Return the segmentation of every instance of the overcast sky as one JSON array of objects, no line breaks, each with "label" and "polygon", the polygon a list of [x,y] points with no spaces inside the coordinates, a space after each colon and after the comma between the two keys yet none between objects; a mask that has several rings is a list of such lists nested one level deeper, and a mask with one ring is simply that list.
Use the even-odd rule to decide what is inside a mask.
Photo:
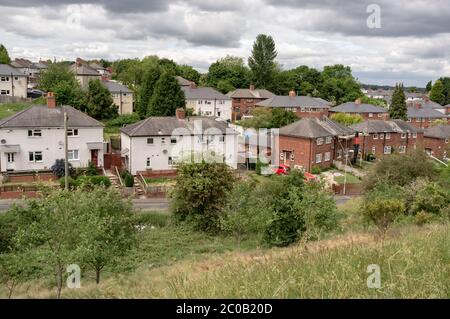
[{"label": "overcast sky", "polygon": [[[179,63],[190,64],[203,73],[211,63],[228,54],[248,57],[256,34],[263,33],[272,35],[276,42],[279,63],[285,68],[291,68],[303,64],[321,69],[325,65],[340,63],[350,65],[361,82],[375,84],[393,84],[401,80],[407,85],[424,86],[427,81],[445,75],[450,76],[450,0],[224,0],[77,0],[0,0],[0,40],[9,50],[12,57],[25,57],[33,60],[54,58],[74,60],[77,56],[87,59],[105,58],[113,59],[156,55],[172,59]],[[380,8],[380,20],[376,19]]]}]

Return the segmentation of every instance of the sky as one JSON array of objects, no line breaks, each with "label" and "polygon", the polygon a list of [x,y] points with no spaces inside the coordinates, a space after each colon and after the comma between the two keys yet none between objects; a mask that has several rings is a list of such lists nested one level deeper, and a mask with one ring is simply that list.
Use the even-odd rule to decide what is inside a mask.
[{"label": "sky", "polygon": [[285,69],[306,65],[320,69],[325,65],[342,64],[351,66],[355,76],[363,83],[392,85],[401,81],[407,86],[424,87],[429,80],[434,80],[442,76],[450,76],[450,0],[225,0],[55,0],[0,0],[0,42],[7,47],[12,58],[23,57],[36,61],[40,59],[73,60],[77,57],[88,59],[100,59],[141,58],[148,55],[155,55],[172,59],[178,63],[191,65],[201,72],[206,72],[210,64],[228,54],[247,58],[251,53],[252,44],[258,34],[263,33],[274,37],[278,53],[277,62]]}]

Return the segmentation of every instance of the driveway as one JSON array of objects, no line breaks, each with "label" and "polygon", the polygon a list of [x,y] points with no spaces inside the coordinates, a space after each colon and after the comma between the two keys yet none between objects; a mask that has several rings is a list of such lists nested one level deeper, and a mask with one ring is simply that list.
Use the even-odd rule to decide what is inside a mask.
[{"label": "driveway", "polygon": [[[153,211],[166,212],[169,210],[170,204],[169,200],[165,198],[151,198],[147,199],[132,199],[133,207],[137,210]],[[20,203],[24,200],[0,200],[0,213],[7,211],[13,203]]]}]

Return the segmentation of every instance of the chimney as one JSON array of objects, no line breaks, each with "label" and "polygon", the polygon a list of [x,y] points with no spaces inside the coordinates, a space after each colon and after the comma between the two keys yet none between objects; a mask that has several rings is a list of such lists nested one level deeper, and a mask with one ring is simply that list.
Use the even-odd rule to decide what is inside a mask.
[{"label": "chimney", "polygon": [[414,102],[414,108],[416,109],[420,109],[421,108],[421,104],[418,102]]},{"label": "chimney", "polygon": [[293,90],[292,89],[289,93],[289,97],[295,97],[296,96],[296,92]]},{"label": "chimney", "polygon": [[361,99],[359,98],[355,100],[355,104],[361,104]]},{"label": "chimney", "polygon": [[190,83],[190,88],[195,89],[196,87],[196,83],[192,81]]},{"label": "chimney", "polygon": [[425,102],[429,102],[430,98],[429,100],[429,96],[425,95],[423,98],[423,99]]},{"label": "chimney", "polygon": [[180,120],[182,120],[186,118],[186,113],[184,108],[180,108],[176,109],[176,118]]},{"label": "chimney", "polygon": [[106,75],[102,75],[101,78],[102,81],[105,82],[109,81],[109,77]]},{"label": "chimney", "polygon": [[47,99],[47,107],[52,109],[56,108],[56,100],[53,92],[48,92],[46,97]]},{"label": "chimney", "polygon": [[255,90],[255,86],[252,84],[251,83],[249,88],[252,92],[253,91]]}]

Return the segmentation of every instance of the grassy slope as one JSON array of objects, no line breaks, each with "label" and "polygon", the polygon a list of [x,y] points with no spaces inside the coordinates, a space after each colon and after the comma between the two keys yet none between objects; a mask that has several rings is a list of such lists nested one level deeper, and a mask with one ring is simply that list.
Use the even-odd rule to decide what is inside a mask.
[{"label": "grassy slope", "polygon": [[2,119],[12,115],[32,105],[29,103],[8,103],[6,104],[0,104],[0,119]]},{"label": "grassy slope", "polygon": [[[65,297],[84,298],[221,298],[417,298],[450,298],[450,225],[432,225],[421,228],[410,226],[394,229],[385,242],[377,241],[371,233],[353,233],[325,240],[282,249],[273,249],[265,251],[229,252],[198,260],[188,259],[166,266],[140,269],[132,274],[108,278],[98,286],[91,284],[84,285],[82,289],[63,292]],[[368,275],[367,266],[371,264],[378,264],[381,268],[381,289],[368,289],[366,284]],[[176,233],[172,243],[167,242],[168,248],[182,244],[183,238],[177,239]],[[37,297],[51,296],[51,292],[40,290]],[[149,251],[156,249],[149,246]]]}]

